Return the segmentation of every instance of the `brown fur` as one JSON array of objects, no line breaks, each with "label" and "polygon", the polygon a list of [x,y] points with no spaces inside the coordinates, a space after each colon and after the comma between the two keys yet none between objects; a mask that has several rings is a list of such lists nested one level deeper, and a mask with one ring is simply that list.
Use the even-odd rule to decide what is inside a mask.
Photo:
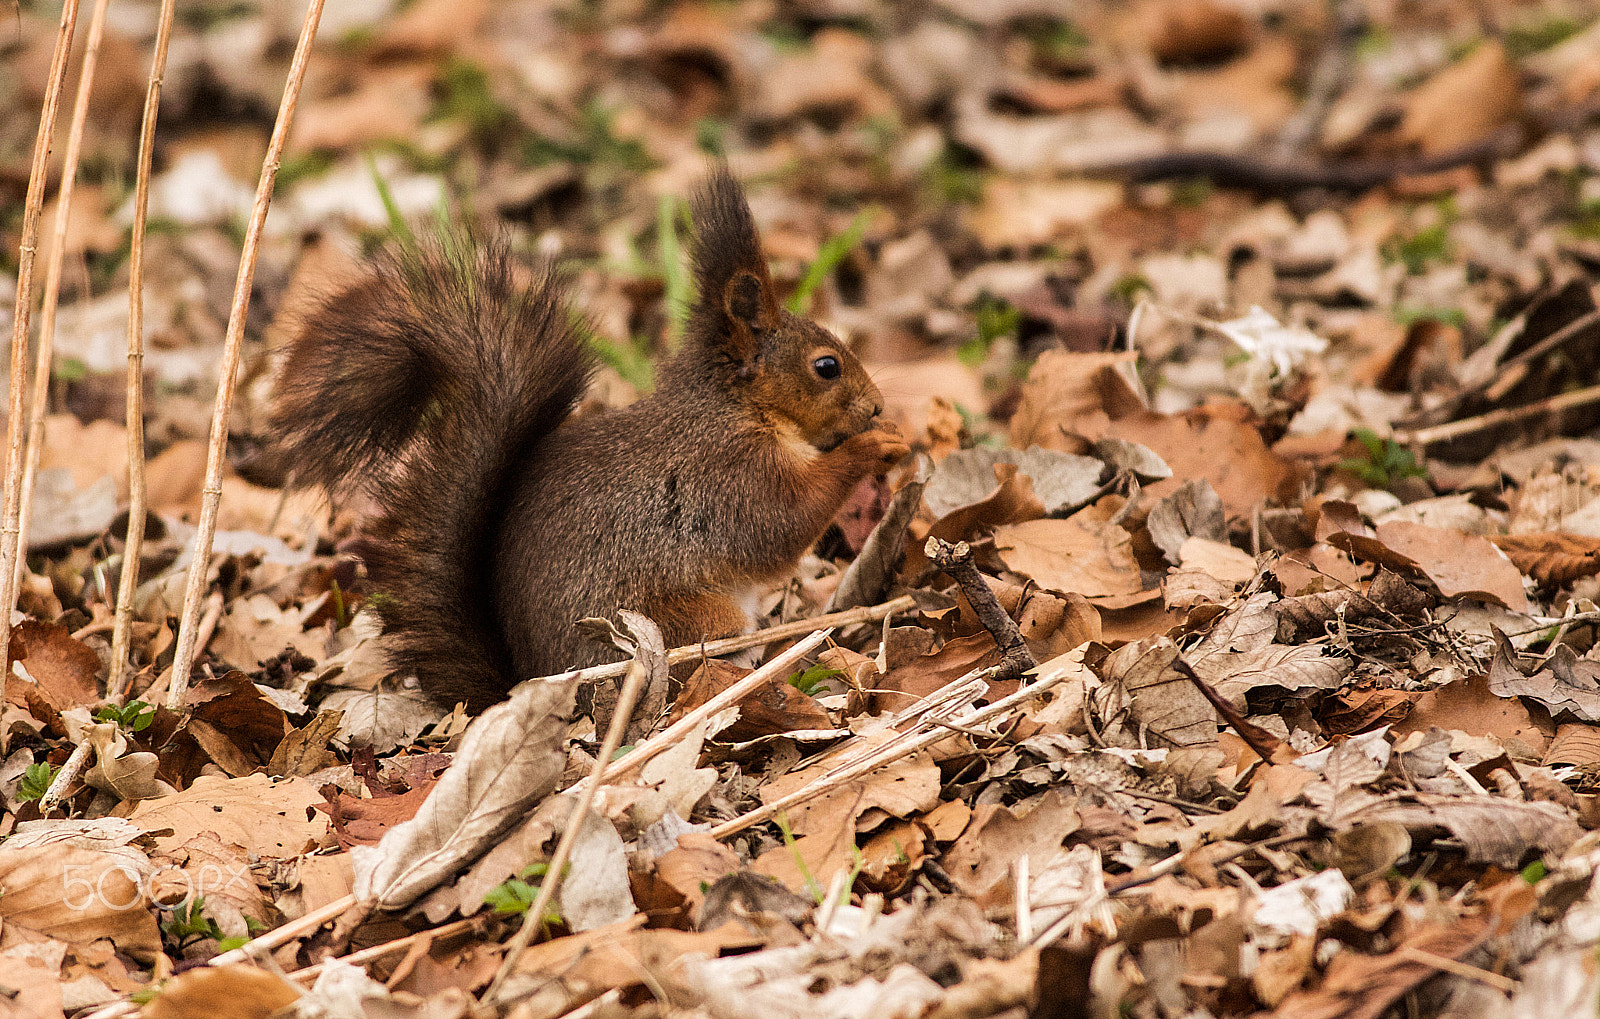
[{"label": "brown fur", "polygon": [[[819,536],[857,482],[907,452],[899,437],[877,425],[882,396],[853,356],[827,332],[779,307],[740,187],[719,170],[695,196],[695,273],[700,295],[681,352],[660,367],[657,393],[622,410],[561,423],[582,390],[591,361],[568,321],[557,284],[546,278],[527,290],[511,288],[508,253],[492,245],[455,261],[434,250],[393,261],[330,302],[295,343],[284,368],[275,422],[302,481],[333,486],[351,478],[370,486],[384,510],[371,570],[390,595],[384,621],[396,634],[394,664],[414,671],[435,699],[481,710],[521,679],[598,663],[615,655],[581,637],[572,621],[629,607],[656,618],[670,647],[727,634],[749,625],[740,602],[755,584],[786,572]],[[827,381],[812,366],[821,355],[837,358],[842,374]]]}]

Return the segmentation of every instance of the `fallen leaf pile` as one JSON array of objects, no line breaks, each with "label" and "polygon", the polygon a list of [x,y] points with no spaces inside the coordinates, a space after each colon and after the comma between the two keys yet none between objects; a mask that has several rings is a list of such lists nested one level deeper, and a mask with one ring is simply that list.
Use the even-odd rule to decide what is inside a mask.
[{"label": "fallen leaf pile", "polygon": [[[1513,2],[886,0],[381,0],[327,4],[259,254],[195,674],[180,712],[164,708],[205,478],[206,441],[243,231],[303,9],[282,1],[180,4],[161,103],[142,291],[150,515],[135,595],[130,696],[105,693],[130,487],[124,419],[132,169],[158,5],[111,5],[67,226],[55,358],[0,716],[0,1013],[26,1017],[505,1016],[1038,1017],[1554,1017],[1594,1013],[1600,922],[1600,7],[1587,0]],[[628,404],[682,331],[687,193],[719,158],[745,181],[775,280],[786,298],[852,343],[917,455],[856,492],[799,571],[763,593],[759,622],[783,635],[732,658],[661,647],[648,620],[626,613],[602,629],[620,664],[600,680],[534,682],[476,718],[432,703],[389,668],[360,554],[369,506],[291,491],[265,425],[277,355],[307,313],[404,223],[446,218],[508,235],[519,252],[566,266],[604,364],[580,413]],[[10,336],[30,161],[61,5],[18,4],[0,27],[0,335]],[[1020,676],[1002,666],[991,599],[1037,665]],[[50,169],[39,264],[51,257],[68,101]],[[987,589],[957,585],[940,541],[969,552]],[[641,681],[646,693],[605,760],[607,723]]]}]

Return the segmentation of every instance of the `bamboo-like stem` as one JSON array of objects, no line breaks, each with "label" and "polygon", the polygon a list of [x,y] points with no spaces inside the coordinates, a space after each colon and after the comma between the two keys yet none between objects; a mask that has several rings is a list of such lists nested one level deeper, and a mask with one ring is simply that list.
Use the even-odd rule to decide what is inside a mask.
[{"label": "bamboo-like stem", "polygon": [[182,707],[196,650],[196,639],[216,523],[229,418],[241,354],[242,340],[261,237],[281,157],[303,83],[324,0],[310,0],[287,79],[279,111],[263,165],[251,217],[245,235],[227,331],[210,432],[206,473],[202,493],[202,500],[167,700],[168,710],[179,711]]},{"label": "bamboo-like stem", "polygon": [[[23,475],[23,398],[27,383],[27,354],[31,315],[34,266],[50,151],[78,10],[78,0],[65,0],[48,79],[33,153],[23,214],[8,382],[7,467],[4,490],[4,522],[0,529],[0,584],[6,596],[0,641],[0,661],[9,660],[10,614],[15,605],[16,590],[11,578],[16,577],[20,555],[20,500]],[[0,672],[0,696],[4,696],[4,674]]]},{"label": "bamboo-like stem", "polygon": [[524,916],[522,925],[508,942],[504,958],[481,1001],[492,1006],[498,999],[506,981],[515,970],[523,954],[543,925],[543,917],[559,885],[580,830],[584,825],[598,790],[603,783],[605,766],[615,756],[650,671],[640,659],[635,659],[621,689],[608,731],[599,752],[594,780],[584,783],[577,793],[565,827],[533,903]]},{"label": "bamboo-like stem", "polygon": [[[951,737],[949,731],[940,726],[915,735],[906,734],[865,757],[836,769],[805,786],[789,794],[712,828],[709,834],[718,839],[738,832],[792,807],[820,796],[846,783]],[[972,710],[963,716],[952,720],[965,727],[972,728],[1001,716],[1048,691],[1068,677],[1069,673],[1063,670],[1047,676],[983,708]],[[983,670],[977,670],[954,682],[958,683],[982,674]]]},{"label": "bamboo-like stem", "polygon": [[[870,622],[879,622],[885,617],[916,609],[915,599],[909,595],[901,596],[875,606],[860,606],[833,613],[797,620],[744,634],[671,649],[666,653],[670,665],[705,658],[710,658],[776,642],[822,629],[839,628]],[[577,671],[544,678],[553,681],[570,681],[589,683],[624,675],[631,663],[625,661],[584,668]]]},{"label": "bamboo-like stem", "polygon": [[109,0],[96,0],[90,21],[63,161],[62,177],[58,187],[51,254],[47,267],[28,423],[25,465],[19,505],[16,567],[9,581],[6,604],[15,604],[24,568],[35,478],[43,447],[43,426],[47,408],[53,356],[53,345],[70,212],[88,109]]},{"label": "bamboo-like stem", "polygon": [[128,681],[129,640],[145,526],[146,500],[142,385],[144,353],[142,303],[144,246],[155,130],[165,71],[176,0],[162,0],[152,59],[141,128],[129,264],[129,313],[127,333],[126,423],[129,496],[128,525],[114,617],[112,649],[106,696],[120,704]]}]

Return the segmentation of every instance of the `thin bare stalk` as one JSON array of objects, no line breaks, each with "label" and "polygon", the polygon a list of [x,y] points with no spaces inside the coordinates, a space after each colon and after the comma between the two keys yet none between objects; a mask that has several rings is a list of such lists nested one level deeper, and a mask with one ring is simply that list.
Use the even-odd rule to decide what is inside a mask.
[{"label": "thin bare stalk", "polygon": [[196,650],[196,640],[216,524],[228,425],[260,240],[283,150],[304,79],[324,0],[310,0],[291,64],[280,107],[264,161],[252,212],[245,236],[231,309],[211,427],[201,510],[182,611],[171,682],[166,703],[169,710],[181,711]]},{"label": "thin bare stalk", "polygon": [[577,838],[604,778],[605,764],[614,758],[649,673],[642,659],[635,658],[623,684],[611,722],[597,758],[595,781],[586,782],[578,792],[561,836],[535,900],[524,916],[522,925],[508,942],[504,958],[482,1000],[491,1005],[497,1001],[508,978],[514,972],[523,954],[543,925],[543,918],[563,875]]},{"label": "thin bare stalk", "polygon": [[[10,614],[15,605],[16,590],[13,582],[21,555],[19,518],[24,462],[22,443],[24,407],[23,398],[27,383],[27,355],[31,313],[34,266],[48,167],[48,161],[78,10],[78,0],[65,0],[43,101],[40,122],[33,153],[23,214],[8,382],[8,449],[4,504],[4,522],[0,529],[0,582],[6,594],[0,652],[9,651]],[[4,674],[0,672],[0,696],[3,696]]]},{"label": "thin bare stalk", "polygon": [[162,0],[143,114],[137,170],[129,265],[129,313],[127,335],[126,419],[129,502],[125,548],[115,608],[112,653],[107,688],[107,697],[120,704],[128,679],[129,640],[144,532],[146,501],[142,379],[144,355],[142,304],[144,247],[155,130],[165,71],[176,0]]},{"label": "thin bare stalk", "polygon": [[15,604],[23,573],[35,478],[43,446],[43,424],[47,409],[55,330],[71,205],[92,88],[109,0],[96,0],[90,22],[63,162],[62,178],[58,187],[51,253],[47,268],[28,422],[26,454],[18,520],[18,554],[6,604]]}]

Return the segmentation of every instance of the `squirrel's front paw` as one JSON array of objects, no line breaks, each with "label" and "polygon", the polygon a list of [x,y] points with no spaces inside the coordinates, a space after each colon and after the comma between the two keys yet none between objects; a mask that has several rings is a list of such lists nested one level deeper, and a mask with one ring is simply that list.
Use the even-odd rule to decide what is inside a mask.
[{"label": "squirrel's front paw", "polygon": [[846,443],[853,460],[875,470],[886,470],[909,454],[910,446],[893,425],[882,421],[866,431],[849,438]]}]

